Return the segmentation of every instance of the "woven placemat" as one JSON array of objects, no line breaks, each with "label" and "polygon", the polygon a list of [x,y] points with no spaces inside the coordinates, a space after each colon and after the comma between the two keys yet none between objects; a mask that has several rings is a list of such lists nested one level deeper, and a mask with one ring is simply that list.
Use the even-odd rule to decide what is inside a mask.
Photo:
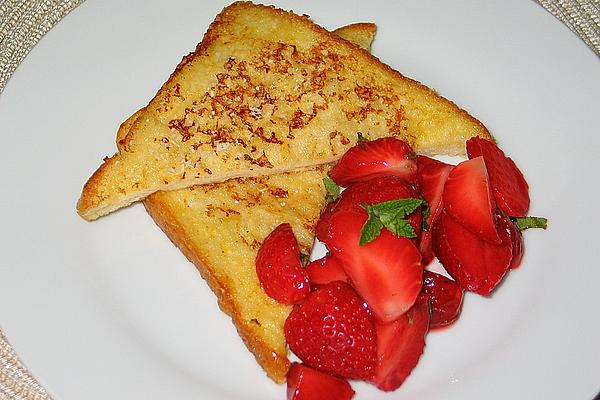
[{"label": "woven placemat", "polygon": [[[18,66],[33,47],[54,25],[85,0],[0,0],[0,94]],[[583,40],[596,54],[600,56],[600,0],[537,0],[543,7],[558,18]],[[0,400],[50,400],[50,396],[29,373],[14,352],[5,337],[0,330]]]}]

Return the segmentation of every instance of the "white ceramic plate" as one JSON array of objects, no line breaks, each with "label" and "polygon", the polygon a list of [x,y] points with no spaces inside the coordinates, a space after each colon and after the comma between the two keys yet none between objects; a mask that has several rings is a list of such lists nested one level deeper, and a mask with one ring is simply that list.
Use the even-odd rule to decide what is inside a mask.
[{"label": "white ceramic plate", "polygon": [[[0,98],[1,170],[4,174],[1,201],[0,325],[26,364],[56,399],[284,399],[285,388],[270,383],[242,344],[229,320],[218,311],[214,298],[196,272],[138,205],[88,224],[75,214],[75,203],[83,183],[105,155],[113,154],[115,132],[120,122],[147,103],[184,54],[192,50],[224,3],[201,1],[112,1],[87,1],[50,32],[24,61]],[[599,250],[598,239],[597,181],[600,122],[600,64],[598,58],[566,28],[533,2],[518,0],[489,2],[385,1],[315,2],[280,1],[279,5],[309,14],[324,27],[333,28],[355,21],[375,21],[380,28],[372,51],[388,64],[438,90],[481,119],[524,170],[533,198],[531,213],[550,217],[550,230],[525,232],[526,254],[522,267],[513,273],[491,299],[467,295],[461,320],[450,329],[430,334],[420,364],[400,390],[386,395],[359,383],[357,399],[591,399],[600,388]]]}]

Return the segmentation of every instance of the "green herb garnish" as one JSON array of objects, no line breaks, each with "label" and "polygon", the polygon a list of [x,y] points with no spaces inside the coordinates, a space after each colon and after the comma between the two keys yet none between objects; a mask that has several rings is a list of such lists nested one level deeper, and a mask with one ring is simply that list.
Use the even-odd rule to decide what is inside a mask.
[{"label": "green herb garnish", "polygon": [[515,224],[519,230],[523,230],[531,228],[536,228],[547,229],[547,218],[541,217],[535,217],[529,216],[527,217],[522,217],[514,218],[513,220]]},{"label": "green herb garnish", "polygon": [[384,227],[397,236],[411,238],[416,237],[416,234],[406,217],[426,202],[421,199],[409,198],[405,199],[392,200],[372,205],[362,205],[368,212],[368,219],[361,230],[360,245],[364,245],[374,240],[380,233],[382,228]]}]

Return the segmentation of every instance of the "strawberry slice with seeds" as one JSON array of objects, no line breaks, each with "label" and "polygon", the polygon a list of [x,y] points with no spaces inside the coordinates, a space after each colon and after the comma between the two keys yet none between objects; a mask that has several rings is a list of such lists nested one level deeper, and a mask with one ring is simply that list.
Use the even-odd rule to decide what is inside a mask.
[{"label": "strawberry slice with seeds", "polygon": [[499,229],[500,244],[493,244],[483,240],[454,219],[449,213],[443,210],[434,227],[433,232],[433,244],[435,253],[446,270],[455,280],[461,288],[478,293],[485,296],[489,295],[500,282],[508,270],[512,259],[512,241],[505,229]]},{"label": "strawberry slice with seeds", "polygon": [[418,173],[418,185],[420,189],[421,196],[426,200],[429,206],[429,214],[425,219],[425,226],[428,228],[422,232],[419,238],[418,245],[423,256],[422,265],[428,265],[435,257],[432,246],[432,237],[431,228],[443,208],[442,195],[445,184],[449,174],[453,167],[452,165],[421,155],[417,155]]},{"label": "strawberry slice with seeds", "polygon": [[335,400],[349,400],[355,395],[349,383],[345,380],[323,373],[299,363],[295,362],[291,366],[287,378],[287,400],[320,400],[324,399]]},{"label": "strawberry slice with seeds", "polygon": [[425,337],[428,332],[430,317],[428,301],[418,301],[407,313],[391,323],[376,323],[378,356],[377,371],[373,383],[380,389],[386,391],[392,391],[401,386],[417,364],[423,352],[425,345]]},{"label": "strawberry slice with seeds", "polygon": [[284,223],[275,228],[265,239],[258,252],[256,259],[256,272],[262,287],[269,296],[279,302],[287,304],[295,304],[301,301],[309,292],[310,288],[307,274],[301,263],[299,246],[290,224]]},{"label": "strawberry slice with seeds", "polygon": [[430,329],[447,326],[454,322],[460,315],[463,299],[463,291],[456,282],[440,274],[431,271],[425,270],[423,277],[423,287],[421,295],[430,301],[431,309],[431,314]]},{"label": "strawberry slice with seeds", "polygon": [[493,142],[477,137],[473,137],[466,142],[467,153],[469,158],[483,157],[487,167],[491,183],[492,190],[497,204],[505,213],[512,217],[524,217],[529,209],[530,202],[528,185],[522,173],[511,158],[507,157],[503,151]]},{"label": "strawberry slice with seeds", "polygon": [[[339,200],[329,208],[329,205],[321,216],[316,229],[318,239],[322,241],[326,241],[329,220],[333,213],[344,210],[350,210],[365,211],[361,206],[365,204],[372,205],[391,200],[406,198],[418,198],[418,195],[412,187],[400,178],[390,176],[388,177],[375,178],[364,182],[360,182],[352,185],[342,192]],[[420,207],[407,217],[417,236],[421,233],[422,224]]]},{"label": "strawberry slice with seeds", "polygon": [[459,163],[449,174],[443,192],[444,209],[459,223],[479,237],[488,242],[497,244],[501,241],[496,230],[495,203],[492,195],[485,163],[482,156]]},{"label": "strawberry slice with seeds", "polygon": [[352,184],[378,177],[394,175],[408,182],[414,182],[417,175],[417,166],[415,153],[409,145],[402,141],[391,137],[387,137],[368,142],[362,142],[349,149],[333,168],[330,173],[330,177],[340,186],[349,186]]},{"label": "strawberry slice with seeds", "polygon": [[329,220],[333,214],[334,210],[335,210],[336,206],[340,200],[338,200],[328,203],[322,211],[318,220],[315,228],[315,232],[317,239],[323,241],[327,235],[329,224]]},{"label": "strawberry slice with seeds", "polygon": [[346,378],[368,380],[374,376],[377,355],[375,326],[371,313],[363,301],[348,283],[336,281],[317,288],[307,296],[303,303],[293,309],[284,325],[285,336],[291,350],[307,365],[323,372]]},{"label": "strawberry slice with seeds", "polygon": [[413,305],[420,291],[422,284],[422,275],[421,254],[410,239],[396,236],[386,229],[382,229],[380,234],[371,242],[363,246],[359,244],[361,230],[367,219],[366,213],[353,210],[343,210],[335,213],[330,220],[329,235],[325,243],[331,252],[343,264],[344,270],[358,293],[367,303],[372,311],[379,320],[388,322],[398,318]]},{"label": "strawberry slice with seeds", "polygon": [[340,261],[330,254],[313,261],[308,264],[306,268],[309,280],[312,285],[323,285],[337,280],[344,281],[348,281],[348,278]]}]

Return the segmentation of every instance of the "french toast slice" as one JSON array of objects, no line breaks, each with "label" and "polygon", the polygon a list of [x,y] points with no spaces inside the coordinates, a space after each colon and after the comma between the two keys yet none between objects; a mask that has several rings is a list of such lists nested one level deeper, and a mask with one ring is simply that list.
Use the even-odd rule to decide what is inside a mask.
[{"label": "french toast slice", "polygon": [[[270,378],[279,383],[285,380],[289,366],[283,325],[292,307],[275,302],[262,289],[255,273],[255,260],[258,248],[266,236],[280,223],[287,222],[291,224],[303,252],[309,255],[314,241],[314,227],[324,205],[324,189],[322,181],[327,171],[327,165],[306,170],[269,176],[233,179],[220,183],[192,187],[175,191],[154,193],[143,201],[149,214],[170,239],[198,269],[217,297],[220,308],[231,317],[241,338]],[[376,31],[375,23],[358,23],[341,27],[333,32],[369,50]],[[117,135],[117,147],[120,148],[133,123],[143,111],[139,110],[121,125]]]},{"label": "french toast slice", "polygon": [[303,253],[310,254],[314,239],[314,228],[325,203],[325,192],[322,181],[326,173],[326,166],[317,166],[309,170],[266,176],[233,179],[222,183],[201,185],[175,191],[162,191],[154,193],[144,200],[145,207],[155,222],[198,269],[217,297],[221,310],[231,316],[240,336],[268,376],[276,382],[281,383],[285,380],[289,365],[283,326],[292,308],[271,299],[262,289],[256,273],[255,260],[259,247],[269,233],[278,225],[285,222],[290,223]]},{"label": "french toast slice", "polygon": [[357,131],[369,139],[392,136],[405,140],[418,152],[429,154],[463,154],[465,140],[475,135],[492,138],[486,128],[477,120],[427,87],[402,75],[363,50],[301,16],[272,7],[238,1],[225,8],[216,18],[195,51],[184,58],[168,80],[138,116],[122,143],[122,150],[105,161],[85,184],[76,208],[83,218],[91,220],[146,197],[159,190],[174,190],[199,184],[221,182],[232,178],[275,174],[333,162],[357,141]]}]

